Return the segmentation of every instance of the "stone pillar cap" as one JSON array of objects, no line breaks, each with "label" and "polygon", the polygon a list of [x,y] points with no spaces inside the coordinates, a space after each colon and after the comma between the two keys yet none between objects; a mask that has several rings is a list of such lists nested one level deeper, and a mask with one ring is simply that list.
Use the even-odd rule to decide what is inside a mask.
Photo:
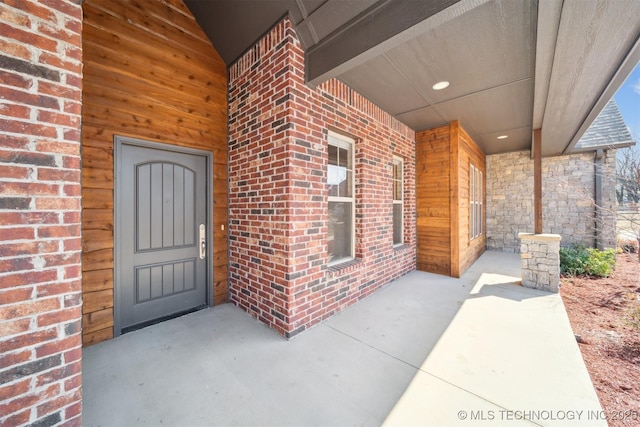
[{"label": "stone pillar cap", "polygon": [[519,233],[518,236],[519,239],[535,240],[540,241],[560,241],[562,237],[558,234],[546,234],[524,233]]}]

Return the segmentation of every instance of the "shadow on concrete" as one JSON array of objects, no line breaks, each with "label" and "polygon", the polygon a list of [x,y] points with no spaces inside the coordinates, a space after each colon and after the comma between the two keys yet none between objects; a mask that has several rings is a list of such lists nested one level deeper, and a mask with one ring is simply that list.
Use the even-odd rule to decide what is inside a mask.
[{"label": "shadow on concrete", "polygon": [[[519,256],[487,252],[459,280],[418,271],[411,273],[336,316],[288,341],[231,304],[208,309],[155,325],[85,349],[83,355],[83,425],[328,425],[478,425],[481,416],[495,417],[485,425],[504,425],[500,411],[517,410],[599,409],[599,405],[570,328],[559,296],[510,284],[519,281]],[[508,425],[533,425],[527,420],[514,420]],[[572,425],[565,420],[536,425]],[[462,418],[462,410],[474,419]]]}]

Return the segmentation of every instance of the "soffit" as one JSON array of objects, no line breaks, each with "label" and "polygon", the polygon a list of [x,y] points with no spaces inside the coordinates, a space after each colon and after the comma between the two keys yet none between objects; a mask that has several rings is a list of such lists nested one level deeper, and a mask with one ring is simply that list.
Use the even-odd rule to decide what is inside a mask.
[{"label": "soffit", "polygon": [[299,39],[304,47],[308,48],[329,36],[352,19],[381,0],[183,0],[228,66],[232,63],[257,41],[276,23],[287,14],[296,28]]},{"label": "soffit", "polygon": [[629,74],[640,58],[638,39],[640,32],[640,1],[632,0],[598,1],[564,0],[553,56],[553,61],[548,82],[548,89],[541,126],[543,147],[541,153],[545,156],[569,153]]},{"label": "soffit", "polygon": [[[487,155],[530,148],[533,129],[542,128],[542,154],[546,156],[569,153],[635,65],[639,56],[640,2],[636,0],[522,0],[434,0],[427,2],[408,0],[185,0],[188,6],[227,64],[234,61],[284,15],[288,14],[306,51],[307,78],[311,86],[330,78],[338,78],[415,130],[427,129],[458,119]],[[451,82],[447,89],[437,92],[431,86],[442,79]],[[508,139],[498,140],[499,135],[508,135]]]},{"label": "soffit", "polygon": [[[535,11],[528,2],[498,2],[492,1],[481,5],[394,48],[338,76],[343,81],[416,130],[427,129],[457,120],[487,154],[530,147],[533,79],[532,27],[535,23]],[[507,140],[497,140],[493,135],[521,129],[530,131],[512,133]],[[450,87],[440,91],[433,90],[432,85],[443,80],[450,82]]]}]

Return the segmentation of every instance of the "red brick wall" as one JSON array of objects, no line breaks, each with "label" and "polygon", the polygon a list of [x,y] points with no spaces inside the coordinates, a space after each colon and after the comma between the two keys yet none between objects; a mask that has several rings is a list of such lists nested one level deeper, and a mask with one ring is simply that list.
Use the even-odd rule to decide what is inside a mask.
[{"label": "red brick wall", "polygon": [[43,0],[38,2],[26,1],[6,1],[0,4],[0,330],[0,425],[80,425],[81,407],[81,335],[80,196],[80,128],[82,55],[81,40],[82,12],[78,2],[63,0]]},{"label": "red brick wall", "polygon": [[[302,48],[289,22],[286,18],[229,69],[229,178],[230,300],[284,335],[290,337],[327,318],[415,268],[415,133],[338,80],[328,81],[314,90],[304,85],[304,56]],[[328,157],[327,142],[328,129],[355,138],[356,207],[356,261],[340,268],[327,268],[328,192],[326,186]],[[394,155],[404,158],[405,185],[404,247],[394,249],[392,226],[392,164]]]}]

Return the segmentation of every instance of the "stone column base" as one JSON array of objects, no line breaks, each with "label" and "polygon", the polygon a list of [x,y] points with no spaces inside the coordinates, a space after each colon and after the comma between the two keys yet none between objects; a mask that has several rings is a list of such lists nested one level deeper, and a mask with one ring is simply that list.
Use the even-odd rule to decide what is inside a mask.
[{"label": "stone column base", "polygon": [[518,236],[521,242],[520,246],[522,277],[522,284],[526,287],[544,290],[558,293],[560,284],[560,260],[559,253],[561,236],[554,234],[544,234],[520,233]]}]

